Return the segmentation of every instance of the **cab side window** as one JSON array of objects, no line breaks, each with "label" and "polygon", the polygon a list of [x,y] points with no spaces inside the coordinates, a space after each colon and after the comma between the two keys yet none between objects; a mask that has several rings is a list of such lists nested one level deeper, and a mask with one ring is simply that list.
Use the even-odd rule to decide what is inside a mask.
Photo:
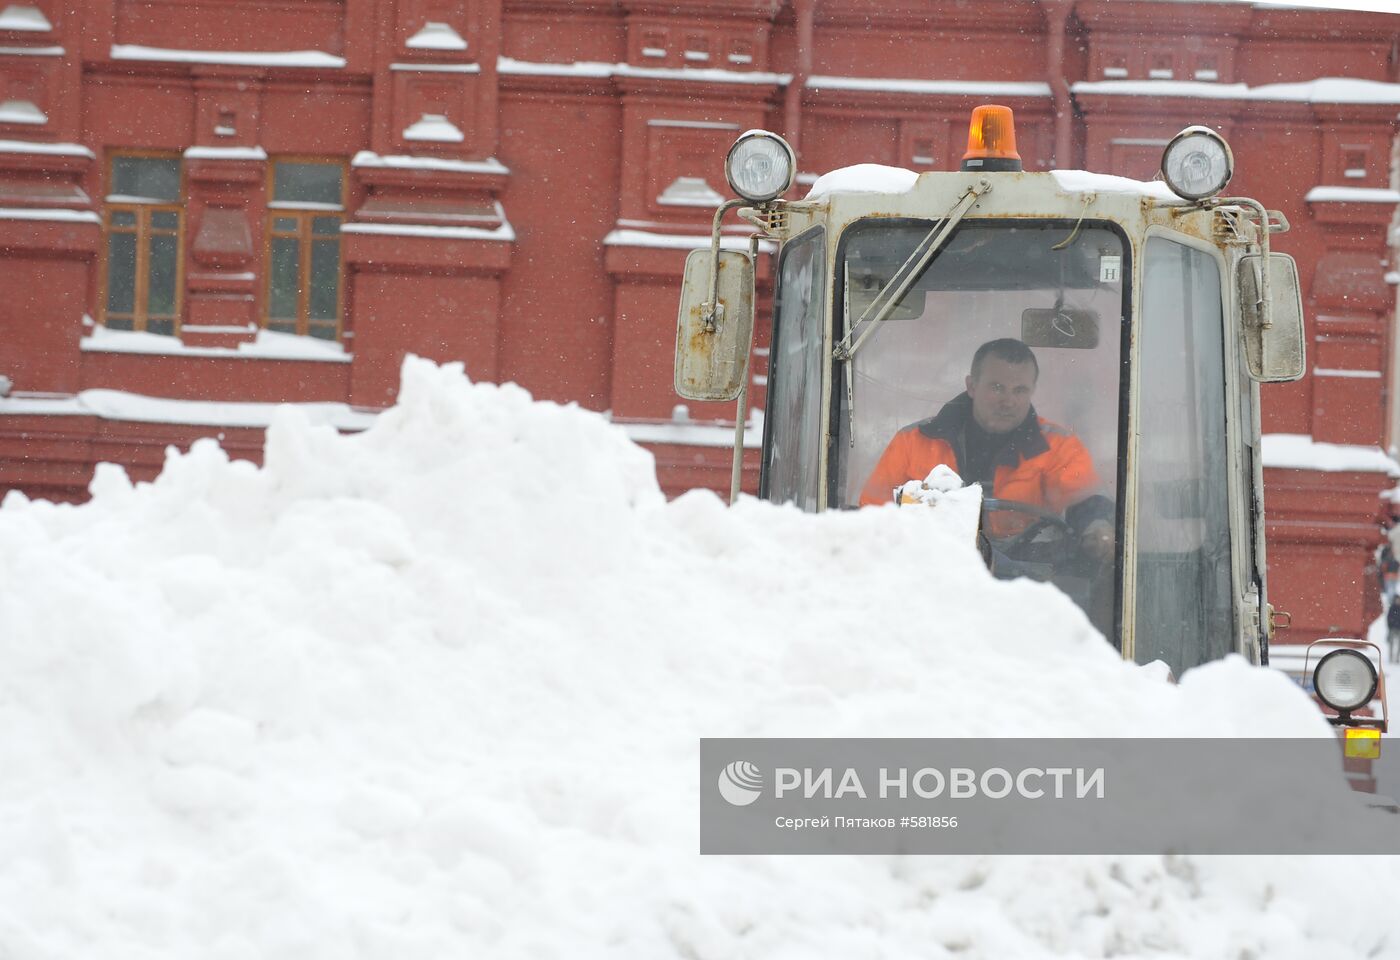
[{"label": "cab side window", "polygon": [[1146,247],[1140,330],[1142,358],[1139,407],[1138,504],[1135,647],[1137,661],[1165,660],[1177,676],[1190,667],[1225,656],[1234,646],[1227,466],[1226,403],[1220,266],[1211,254],[1162,238],[1150,238]]},{"label": "cab side window", "polygon": [[776,441],[766,445],[768,459],[764,464],[764,489],[766,498],[775,502],[794,502],[803,510],[816,511],[819,485],[819,446],[821,439],[822,341],[825,299],[825,232],[819,228],[784,246],[779,265],[767,416],[769,435]]}]

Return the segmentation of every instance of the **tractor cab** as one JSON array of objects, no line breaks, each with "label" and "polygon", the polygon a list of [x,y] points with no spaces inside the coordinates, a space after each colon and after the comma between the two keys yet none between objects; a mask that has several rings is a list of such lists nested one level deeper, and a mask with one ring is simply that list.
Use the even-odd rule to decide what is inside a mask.
[{"label": "tractor cab", "polygon": [[[1147,183],[1077,171],[1023,172],[1011,110],[990,104],[974,110],[962,170],[921,174],[867,164],[822,176],[803,201],[780,200],[794,180],[795,154],[777,134],[750,129],[729,150],[724,173],[737,196],[716,210],[710,249],[693,250],[686,263],[676,340],[676,393],[691,400],[738,400],[731,496],[738,494],[753,325],[755,263],[761,241],[778,242],[760,497],[812,511],[937,504],[943,490],[975,483],[981,487],[980,546],[993,575],[1050,582],[1072,599],[1127,660],[1166,663],[1174,675],[1231,653],[1265,664],[1275,621],[1266,586],[1258,383],[1299,379],[1305,358],[1299,274],[1291,257],[1270,249],[1270,236],[1289,229],[1284,216],[1247,197],[1222,196],[1234,169],[1228,143],[1207,126],[1186,127],[1163,151],[1161,179]],[[1348,744],[1369,751],[1387,720],[1367,711],[1383,681],[1357,641],[1318,661],[1309,686]],[[721,249],[721,223],[731,210],[757,228],[746,251]]]},{"label": "tractor cab", "polygon": [[[1304,371],[1303,314],[1293,259],[1270,250],[1270,237],[1289,228],[1284,216],[1249,198],[1222,196],[1234,168],[1227,142],[1207,127],[1188,127],[1165,147],[1160,181],[1142,182],[1076,171],[1024,172],[1009,108],[988,105],[973,112],[967,153],[958,171],[921,173],[865,164],[827,174],[799,201],[783,200],[796,169],[792,150],[776,134],[750,130],[730,148],[725,173],[736,194],[715,215],[712,245],[689,255],[680,306],[675,384],[686,399],[738,400],[733,494],[737,492],[753,321],[754,265],[761,241],[778,242],[759,496],[812,511],[921,503],[935,466],[983,489],[980,543],[993,575],[1044,580],[1063,590],[1128,660],[1167,662],[1174,674],[1233,652],[1266,664],[1273,616],[1266,593],[1258,383],[1298,379]],[[721,249],[721,222],[731,211],[758,228],[746,251]]]}]

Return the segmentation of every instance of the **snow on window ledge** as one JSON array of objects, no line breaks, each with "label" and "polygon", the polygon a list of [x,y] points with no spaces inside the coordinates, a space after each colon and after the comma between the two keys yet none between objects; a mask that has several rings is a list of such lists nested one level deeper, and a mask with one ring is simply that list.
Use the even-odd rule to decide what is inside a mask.
[{"label": "snow on window ledge", "polygon": [[1338,186],[1316,186],[1309,191],[1305,198],[1305,202],[1352,202],[1375,203],[1400,203],[1400,191],[1382,188],[1369,188]]},{"label": "snow on window ledge", "polygon": [[853,90],[957,95],[1050,97],[1052,93],[1049,83],[1034,81],[965,81],[851,77],[815,75],[807,78],[806,86],[811,89]]},{"label": "snow on window ledge", "polygon": [[[628,77],[683,80],[701,82],[761,85],[768,84],[783,85],[791,82],[791,74],[760,72],[741,72],[715,68],[679,68],[643,67],[622,63],[609,63],[594,61],[559,63],[523,61],[503,56],[498,58],[498,71],[503,75],[538,76],[564,76],[584,78]],[[1042,84],[1048,94],[1048,85]]]},{"label": "snow on window ledge", "polygon": [[79,144],[63,143],[43,143],[18,140],[0,140],[0,153],[25,153],[84,157],[90,159],[95,159],[95,154],[88,148]]},{"label": "snow on window ledge", "polygon": [[480,74],[480,65],[473,63],[453,63],[449,64],[427,63],[415,63],[395,62],[390,64],[391,71],[398,72]]},{"label": "snow on window ledge", "polygon": [[661,205],[713,208],[717,207],[724,202],[724,197],[712,188],[703,177],[678,177],[656,198],[656,202]]},{"label": "snow on window ledge", "polygon": [[[663,234],[634,229],[615,229],[606,235],[603,242],[605,246],[623,246],[665,249],[693,250],[711,246],[711,237],[703,235],[685,235]],[[721,239],[721,249],[736,250],[748,250],[748,238],[743,236],[728,236]],[[760,241],[760,250],[772,252],[777,246],[771,241]]]},{"label": "snow on window ledge", "polygon": [[328,425],[344,430],[367,429],[375,420],[377,413],[356,409],[345,403],[329,402],[285,403],[195,401],[152,397],[118,390],[91,389],[69,396],[50,396],[14,395],[0,399],[0,415],[94,416],[105,420],[217,427],[267,428],[283,407],[295,407],[313,423]]},{"label": "snow on window ledge", "polygon": [[89,211],[56,208],[52,209],[42,208],[0,208],[0,220],[24,220],[89,223],[100,224],[101,220],[97,213]]},{"label": "snow on window ledge", "polygon": [[412,37],[407,40],[405,46],[411,49],[444,50],[462,51],[468,49],[468,44],[455,29],[446,23],[429,21]]},{"label": "snow on window ledge", "polygon": [[112,60],[195,63],[293,68],[344,68],[346,60],[322,51],[209,51],[185,50],[118,44],[111,47]]},{"label": "snow on window ledge", "polygon": [[28,32],[50,32],[54,28],[38,7],[16,4],[8,4],[0,12],[0,30]]},{"label": "snow on window ledge", "polygon": [[392,223],[356,223],[342,224],[341,232],[347,234],[372,234],[446,239],[469,239],[499,242],[514,242],[516,237],[512,226],[508,221],[492,229],[475,227],[444,226]]},{"label": "snow on window ledge", "polygon": [[501,175],[508,175],[511,170],[494,157],[476,161],[469,161],[407,155],[383,155],[368,151],[360,151],[352,158],[351,167],[362,168],[418,169],[468,173],[481,173]]},{"label": "snow on window ledge", "polygon": [[1400,83],[1333,77],[1300,82],[1268,84],[1252,87],[1244,83],[1221,83],[1180,80],[1125,80],[1077,81],[1070,86],[1073,93],[1155,97],[1168,96],[1279,102],[1400,104]]},{"label": "snow on window ledge", "polygon": [[[733,448],[735,429],[732,424],[717,423],[711,424],[695,423],[684,420],[658,421],[624,421],[614,419],[614,423],[621,427],[634,443],[671,444],[688,446]],[[745,449],[756,449],[761,447],[763,430],[760,412],[755,410],[746,425],[744,443]]]},{"label": "snow on window ledge", "polygon": [[10,56],[47,57],[62,57],[66,51],[64,47],[60,46],[37,47],[23,46],[25,47],[0,46],[0,55]]},{"label": "snow on window ledge", "polygon": [[342,363],[350,363],[352,358],[341,344],[331,341],[259,329],[253,341],[232,347],[197,347],[185,345],[178,337],[161,335],[142,331],[119,331],[96,325],[79,342],[81,351],[88,353],[117,353],[253,360],[285,360]]},{"label": "snow on window ledge", "polygon": [[186,159],[210,159],[259,161],[267,159],[267,154],[264,149],[259,146],[249,147],[228,147],[194,146],[186,149],[183,155]]},{"label": "snow on window ledge", "polygon": [[420,119],[404,130],[402,136],[404,140],[459,143],[466,141],[463,132],[444,115],[432,114],[422,114]]},{"label": "snow on window ledge", "polygon": [[1386,454],[1377,446],[1336,444],[1315,441],[1311,436],[1299,434],[1264,434],[1261,439],[1262,465],[1267,468],[1302,469],[1326,472],[1354,472],[1381,473],[1400,478],[1400,463]]},{"label": "snow on window ledge", "polygon": [[25,100],[7,100],[0,103],[0,122],[17,124],[44,125],[48,123],[48,117],[33,102]]}]

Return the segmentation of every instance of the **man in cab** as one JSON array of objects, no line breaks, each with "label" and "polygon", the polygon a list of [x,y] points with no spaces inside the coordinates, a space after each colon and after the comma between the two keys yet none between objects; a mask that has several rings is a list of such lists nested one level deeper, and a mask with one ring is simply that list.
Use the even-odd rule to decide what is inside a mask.
[{"label": "man in cab", "polygon": [[[1064,516],[1070,528],[1079,534],[1082,552],[1103,562],[1111,559],[1113,548],[1113,503],[1099,493],[1103,488],[1087,449],[1072,432],[1037,415],[1032,403],[1040,369],[1033,351],[1020,340],[1004,338],[986,342],[974,353],[963,393],[949,402],[934,416],[902,428],[889,443],[863,489],[860,502],[864,506],[891,502],[904,482],[925,479],[936,466],[945,465],[957,472],[965,484],[980,483],[987,497],[1024,504]],[[993,525],[992,535],[1003,535]]]}]

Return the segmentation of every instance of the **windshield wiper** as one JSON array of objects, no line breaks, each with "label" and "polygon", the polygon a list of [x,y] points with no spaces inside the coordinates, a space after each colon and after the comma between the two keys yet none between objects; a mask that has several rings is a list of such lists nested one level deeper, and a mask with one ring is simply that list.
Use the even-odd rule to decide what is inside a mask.
[{"label": "windshield wiper", "polygon": [[[848,363],[878,325],[892,313],[943,246],[953,230],[977,200],[991,190],[991,183],[985,179],[980,179],[970,187],[942,220],[937,221],[894,274],[890,281],[883,286],[856,323],[850,325],[846,334],[833,350],[835,358]],[[862,324],[869,324],[853,344],[851,340]]]}]

